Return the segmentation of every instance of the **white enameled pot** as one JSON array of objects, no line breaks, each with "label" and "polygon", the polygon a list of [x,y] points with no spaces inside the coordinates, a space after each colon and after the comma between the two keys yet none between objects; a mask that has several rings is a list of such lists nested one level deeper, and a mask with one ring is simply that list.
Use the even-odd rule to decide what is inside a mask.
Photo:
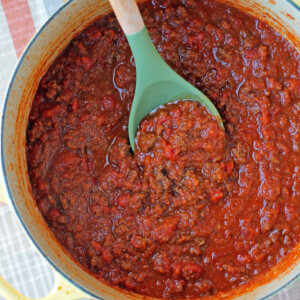
[{"label": "white enameled pot", "polygon": [[[109,13],[111,10],[107,0],[70,0],[53,16],[49,20],[33,38],[22,55],[15,70],[8,88],[3,110],[1,134],[1,150],[2,172],[0,187],[3,195],[0,199],[6,199],[14,208],[16,213],[28,235],[42,254],[52,265],[56,270],[57,278],[55,287],[52,293],[43,299],[76,299],[80,297],[91,297],[107,299],[138,299],[147,298],[108,285],[97,280],[80,268],[70,257],[56,240],[43,219],[32,197],[27,171],[25,155],[26,133],[27,121],[32,101],[40,79],[52,62],[73,37],[97,17]],[[300,0],[296,0],[299,5],[289,0],[217,0],[243,10],[268,23],[292,42],[295,47],[300,51]],[[292,282],[300,276],[300,249],[299,244],[288,256],[288,257],[265,276],[258,279],[250,285],[242,287],[236,290],[218,297],[223,299],[262,299],[274,294]],[[8,300],[28,299],[18,293],[0,277],[0,291]]]}]

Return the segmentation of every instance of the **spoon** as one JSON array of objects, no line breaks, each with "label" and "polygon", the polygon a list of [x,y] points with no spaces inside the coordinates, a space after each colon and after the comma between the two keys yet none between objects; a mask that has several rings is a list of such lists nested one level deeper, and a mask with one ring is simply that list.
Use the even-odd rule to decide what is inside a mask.
[{"label": "spoon", "polygon": [[135,0],[109,0],[117,18],[126,36],[133,54],[136,68],[136,86],[134,98],[130,113],[128,129],[130,142],[133,152],[136,132],[140,121],[153,110],[163,104],[172,101],[183,99],[194,100],[199,102],[207,108],[215,118],[219,121],[221,126],[224,128],[221,118],[215,106],[205,95],[170,68],[157,51],[152,41],[144,24],[142,17]]}]

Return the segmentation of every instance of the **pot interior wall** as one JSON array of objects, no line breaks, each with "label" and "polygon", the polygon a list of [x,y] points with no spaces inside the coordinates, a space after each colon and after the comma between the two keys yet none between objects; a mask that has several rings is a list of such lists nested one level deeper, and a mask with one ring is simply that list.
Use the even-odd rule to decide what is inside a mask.
[{"label": "pot interior wall", "polygon": [[[75,0],[68,4],[53,18],[47,24],[33,41],[22,57],[13,78],[8,94],[4,113],[2,143],[4,169],[10,195],[20,219],[26,227],[29,234],[44,254],[68,277],[94,295],[107,299],[137,299],[142,297],[113,288],[98,281],[84,271],[71,259],[54,238],[38,210],[32,197],[28,179],[25,152],[27,120],[32,101],[40,79],[49,66],[60,52],[65,48],[75,34],[81,31],[84,27],[98,16],[108,13],[110,9],[107,1],[95,0]],[[278,31],[289,39],[300,50],[300,12],[286,0],[266,1],[253,0],[250,5],[248,0],[240,0],[237,4],[236,0],[224,0],[220,1],[244,10],[273,25]],[[278,276],[275,280],[253,290],[256,285],[269,281],[269,277],[262,278],[259,283],[255,283],[247,288],[235,291],[235,296],[245,299],[252,297],[259,298],[272,292],[300,273],[298,247],[290,255],[290,259],[275,268],[273,276]],[[224,299],[233,296],[224,295]]]}]

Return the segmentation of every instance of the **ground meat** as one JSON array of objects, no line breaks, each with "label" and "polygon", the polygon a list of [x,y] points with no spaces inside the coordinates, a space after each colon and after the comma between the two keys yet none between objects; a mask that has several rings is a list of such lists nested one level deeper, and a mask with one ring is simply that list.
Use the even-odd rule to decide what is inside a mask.
[{"label": "ground meat", "polygon": [[128,119],[135,88],[135,66],[126,38],[113,14],[100,18],[76,37],[55,61],[42,78],[33,101],[27,128],[27,162],[32,191],[38,207],[53,233],[70,254],[85,270],[101,280],[144,295],[169,298],[204,297],[235,289],[240,285],[257,279],[273,267],[289,253],[300,240],[300,132],[299,127],[300,99],[299,53],[282,37],[264,23],[237,10],[214,1],[176,0],[154,0],[139,4],[145,23],[158,50],[172,68],[211,99],[219,110],[225,129],[225,133],[208,112],[196,102],[182,101],[162,107],[145,119],[140,125],[136,142],[136,153],[132,153],[128,140]]}]

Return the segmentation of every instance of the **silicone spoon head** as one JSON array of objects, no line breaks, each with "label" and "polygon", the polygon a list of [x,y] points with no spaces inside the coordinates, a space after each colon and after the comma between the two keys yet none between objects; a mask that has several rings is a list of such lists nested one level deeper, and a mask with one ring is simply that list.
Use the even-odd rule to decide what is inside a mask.
[{"label": "silicone spoon head", "polygon": [[130,113],[128,131],[129,129],[129,138],[132,149],[134,150],[135,137],[138,126],[142,119],[148,115],[152,110],[168,102],[182,99],[186,99],[198,101],[203,105],[211,112],[224,128],[221,118],[218,111],[212,102],[200,91],[172,70],[159,54],[153,44],[145,27],[134,35],[126,35],[134,56],[136,68],[136,89]]}]

